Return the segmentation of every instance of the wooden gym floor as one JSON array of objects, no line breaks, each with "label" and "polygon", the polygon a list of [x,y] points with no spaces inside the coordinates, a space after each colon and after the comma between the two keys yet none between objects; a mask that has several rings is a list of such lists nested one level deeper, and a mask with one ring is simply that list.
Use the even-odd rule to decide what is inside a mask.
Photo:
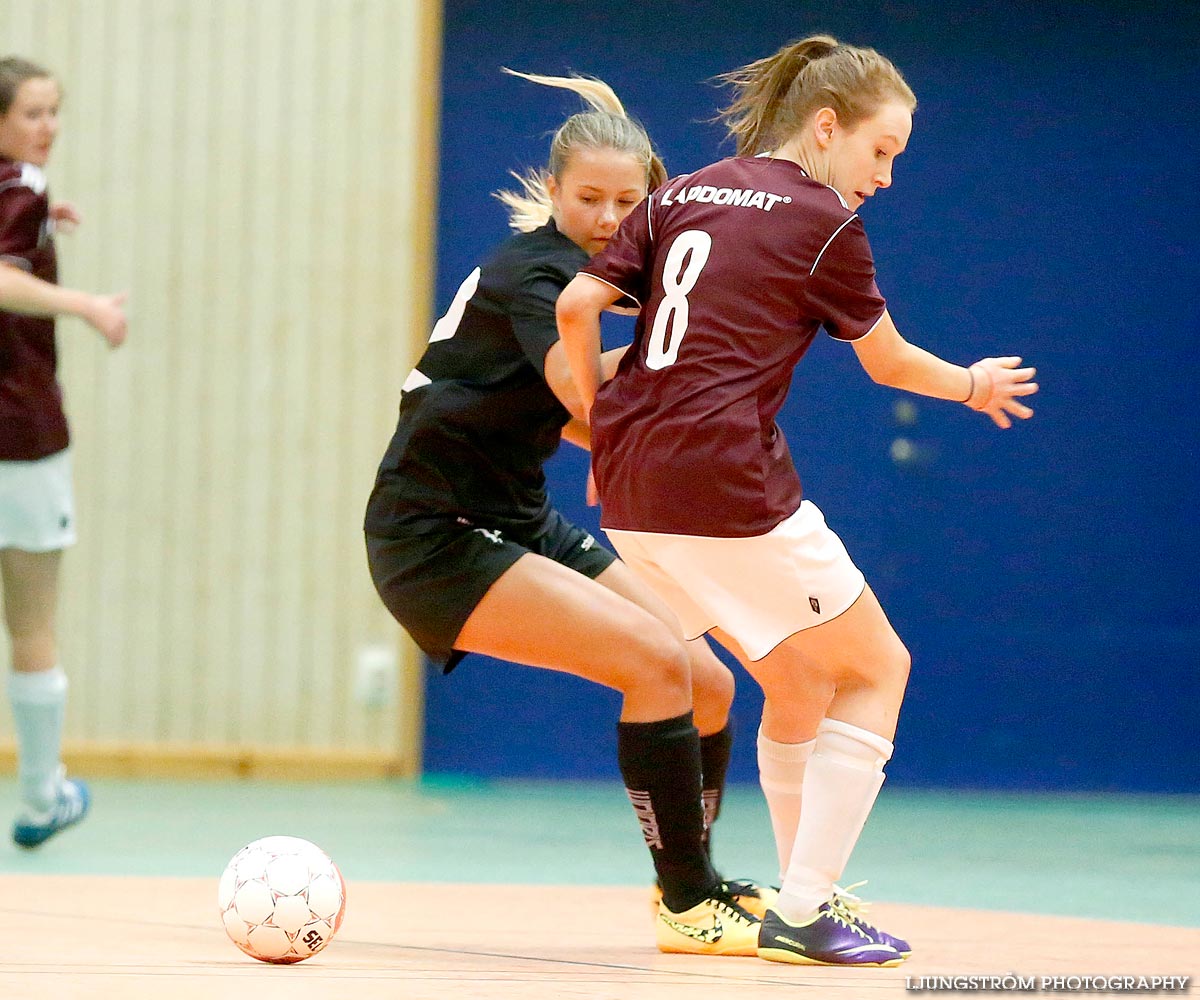
[{"label": "wooden gym floor", "polygon": [[[378,782],[317,784],[93,781],[96,807],[86,823],[31,853],[0,846],[0,997],[9,1000],[79,998],[355,998],[594,998],[662,1000],[689,997],[780,997],[808,987],[809,995],[838,998],[897,998],[922,985],[922,976],[1012,976],[1040,979],[1057,976],[1200,976],[1200,803],[1193,797],[1077,797],[884,792],[846,877],[870,877],[871,918],[913,942],[914,957],[894,970],[847,970],[783,966],[752,959],[660,955],[652,946],[646,858],[619,784]],[[274,968],[245,957],[226,939],[216,914],[216,882],[226,861],[245,842],[275,832],[315,840],[340,863],[349,885],[345,923],[326,951],[299,965]],[[718,830],[717,857],[728,874],[771,879],[774,867],[765,810],[755,788],[732,788]],[[13,781],[0,778],[0,799],[15,800]]]}]

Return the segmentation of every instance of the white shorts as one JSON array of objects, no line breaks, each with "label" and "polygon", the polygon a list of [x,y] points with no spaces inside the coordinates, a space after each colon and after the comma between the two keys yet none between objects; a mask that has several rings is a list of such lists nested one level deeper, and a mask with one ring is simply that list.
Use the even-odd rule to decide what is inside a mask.
[{"label": "white shorts", "polygon": [[0,549],[13,548],[29,552],[44,552],[62,549],[75,543],[75,517],[69,448],[37,461],[0,461]]},{"label": "white shorts", "polygon": [[732,538],[605,529],[623,561],[675,611],[689,640],[718,627],[736,639],[751,660],[759,660],[790,635],[831,620],[850,608],[866,588],[864,576],[851,560],[839,537],[827,526],[820,509],[805,499],[795,513],[762,536]]}]

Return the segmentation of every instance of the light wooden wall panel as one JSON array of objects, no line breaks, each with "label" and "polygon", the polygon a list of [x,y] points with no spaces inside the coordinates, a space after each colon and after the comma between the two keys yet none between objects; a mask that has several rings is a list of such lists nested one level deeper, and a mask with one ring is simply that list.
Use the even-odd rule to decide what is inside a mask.
[{"label": "light wooden wall panel", "polygon": [[[66,92],[63,129],[50,169],[53,196],[78,203],[86,220],[78,233],[58,239],[64,284],[130,292],[131,333],[127,347],[113,353],[76,321],[60,321],[61,373],[73,429],[80,543],[65,558],[60,632],[63,660],[72,682],[67,738],[91,743],[370,749],[414,765],[419,756],[420,689],[417,659],[379,603],[368,577],[359,526],[373,474],[393,424],[400,383],[429,330],[440,4],[402,0],[0,0],[4,50],[44,62],[60,76]],[[359,704],[352,694],[357,652],[377,643],[395,644],[402,667],[395,703],[379,709]],[[4,712],[0,743],[12,735]]]}]

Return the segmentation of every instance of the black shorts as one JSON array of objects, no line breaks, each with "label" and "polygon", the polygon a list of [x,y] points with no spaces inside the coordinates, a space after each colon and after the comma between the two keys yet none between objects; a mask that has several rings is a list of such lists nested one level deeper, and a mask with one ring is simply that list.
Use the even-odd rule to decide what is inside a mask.
[{"label": "black shorts", "polygon": [[489,588],[522,556],[530,551],[555,561],[594,580],[617,559],[589,533],[565,520],[552,508],[539,522],[520,531],[500,531],[462,524],[451,516],[390,537],[366,534],[368,564],[376,588],[387,608],[427,655],[445,674],[451,671],[465,654],[452,648],[462,628]]}]

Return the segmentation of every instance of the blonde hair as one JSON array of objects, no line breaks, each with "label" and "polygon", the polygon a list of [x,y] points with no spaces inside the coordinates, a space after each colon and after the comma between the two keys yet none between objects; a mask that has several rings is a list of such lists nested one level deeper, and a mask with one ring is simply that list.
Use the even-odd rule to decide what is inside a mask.
[{"label": "blonde hair", "polygon": [[841,124],[851,130],[889,99],[900,99],[913,111],[917,103],[913,92],[893,63],[873,49],[842,45],[833,36],[817,34],[789,43],[772,55],[716,77],[736,91],[735,99],[717,115],[736,142],[738,155],[753,155],[776,148],[799,130],[809,116],[824,106],[834,109]]},{"label": "blonde hair", "polygon": [[22,84],[29,79],[55,79],[51,72],[35,63],[18,56],[8,56],[0,60],[0,115],[7,114]]},{"label": "blonde hair", "polygon": [[632,154],[644,164],[648,189],[653,191],[667,179],[666,169],[656,153],[644,128],[630,117],[614,91],[602,80],[575,75],[564,77],[527,74],[504,68],[504,72],[538,84],[570,90],[578,94],[593,110],[573,114],[555,133],[551,142],[548,166],[542,169],[531,168],[523,174],[511,173],[521,186],[521,191],[501,190],[494,194],[509,210],[509,227],[520,232],[530,232],[545,224],[552,217],[552,204],[547,183],[549,176],[560,182],[574,152],[580,149],[609,149]]}]

